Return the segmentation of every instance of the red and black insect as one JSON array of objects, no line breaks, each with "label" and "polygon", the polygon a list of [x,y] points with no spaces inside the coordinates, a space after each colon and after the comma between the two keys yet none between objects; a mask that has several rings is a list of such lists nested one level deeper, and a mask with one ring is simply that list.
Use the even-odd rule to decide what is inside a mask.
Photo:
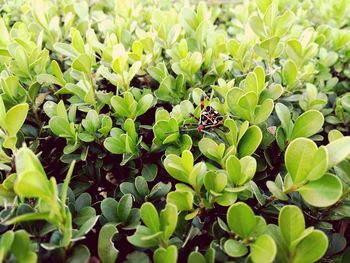
[{"label": "red and black insect", "polygon": [[198,128],[190,129],[180,129],[180,131],[186,132],[196,130],[201,133],[204,133],[219,140],[221,142],[225,144],[226,144],[220,137],[215,128],[219,128],[223,125],[224,121],[224,117],[217,111],[212,107],[210,106],[205,106],[205,99],[208,98],[205,94],[201,96],[200,107],[201,110],[199,118],[190,113],[190,116],[198,121],[197,123],[189,122],[191,123],[185,123],[184,126],[187,127],[192,127],[194,126]]},{"label": "red and black insect", "polygon": [[213,128],[216,128],[222,125],[224,121],[224,119],[222,115],[212,107],[210,106],[205,106],[204,102],[206,97],[207,96],[203,95],[201,97],[201,101],[200,105],[201,109],[200,117],[198,118],[191,114],[189,114],[199,122],[197,123],[189,123],[185,125],[188,126],[197,126],[198,133],[199,132],[201,132],[209,130]]}]

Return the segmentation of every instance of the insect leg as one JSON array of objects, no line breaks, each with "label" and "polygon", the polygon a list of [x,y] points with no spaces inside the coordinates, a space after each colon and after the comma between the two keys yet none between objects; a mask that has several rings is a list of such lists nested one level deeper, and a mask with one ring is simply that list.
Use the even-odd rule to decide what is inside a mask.
[{"label": "insect leg", "polygon": [[211,133],[207,131],[203,130],[201,131],[206,134],[215,139],[219,140],[219,141],[227,146],[229,145],[225,142],[225,141],[221,139],[217,133],[216,134],[215,130],[213,130],[214,134]]},{"label": "insect leg", "polygon": [[[184,129],[180,129],[177,131],[167,132],[164,134],[171,134],[179,132],[185,132],[192,131],[196,131],[199,129],[195,128],[186,129],[188,128]],[[186,125],[186,124],[183,126],[189,127],[193,126],[197,126],[197,125],[195,122],[194,125]]]},{"label": "insect leg", "polygon": [[194,113],[189,113],[189,116],[197,120],[198,122],[199,120],[200,119],[193,114]]},{"label": "insect leg", "polygon": [[180,129],[181,132],[196,131],[199,129],[195,128],[192,128],[190,129]]},{"label": "insect leg", "polygon": [[198,125],[198,123],[186,123],[184,124],[183,125],[183,126],[188,127],[197,127]]},{"label": "insect leg", "polygon": [[179,132],[181,130],[176,131],[167,132],[164,134],[171,134]]},{"label": "insect leg", "polygon": [[202,94],[200,98],[200,107],[202,112],[205,106],[205,102],[204,104],[206,98],[207,98],[209,97],[205,94]]}]

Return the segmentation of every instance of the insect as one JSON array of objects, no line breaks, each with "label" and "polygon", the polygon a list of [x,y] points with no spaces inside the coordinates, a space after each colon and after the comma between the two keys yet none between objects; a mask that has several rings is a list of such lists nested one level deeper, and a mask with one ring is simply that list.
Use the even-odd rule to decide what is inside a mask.
[{"label": "insect", "polygon": [[205,108],[204,101],[206,96],[202,94],[201,98],[201,102],[200,104],[201,110],[200,117],[198,118],[191,113],[190,116],[194,118],[199,122],[197,123],[192,123],[184,124],[187,126],[197,126],[198,133],[199,132],[203,132],[220,126],[223,124],[224,120],[223,116],[211,106],[206,106]]},{"label": "insect", "polygon": [[224,122],[224,117],[217,111],[212,107],[210,106],[205,106],[205,99],[207,98],[206,94],[201,96],[200,104],[201,112],[199,118],[190,113],[190,116],[198,121],[198,123],[187,123],[183,125],[187,127],[194,126],[198,128],[192,129],[183,129],[179,131],[188,131],[197,130],[198,132],[206,134],[217,139],[221,142],[225,144],[226,144],[220,137],[218,133],[216,132],[215,128],[218,128],[222,126]]}]

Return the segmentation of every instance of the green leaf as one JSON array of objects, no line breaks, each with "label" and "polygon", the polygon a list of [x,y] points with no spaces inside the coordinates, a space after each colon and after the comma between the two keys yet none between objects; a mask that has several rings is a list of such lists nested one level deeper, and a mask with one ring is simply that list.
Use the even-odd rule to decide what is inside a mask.
[{"label": "green leaf", "polygon": [[345,110],[350,113],[350,94],[345,94],[341,99],[341,103],[344,109]]},{"label": "green leaf", "polygon": [[290,58],[298,65],[300,64],[303,58],[303,50],[302,45],[299,40],[295,39],[289,39],[286,46],[286,52],[289,58]]},{"label": "green leaf", "polygon": [[339,178],[333,175],[329,174],[325,174],[324,176],[317,180],[309,182],[298,189],[304,200],[311,205],[317,207],[326,207],[330,206],[334,204],[338,201],[342,194],[342,184]]},{"label": "green leaf", "polygon": [[333,141],[326,146],[327,147],[329,160],[328,167],[330,168],[341,162],[343,160],[348,156],[350,155],[350,136],[346,136],[344,137]]},{"label": "green leaf", "polygon": [[0,98],[0,127],[4,127],[3,128],[5,127],[5,123],[6,109],[1,95]]},{"label": "green leaf", "polygon": [[54,43],[53,47],[57,52],[62,54],[63,55],[74,59],[75,57],[79,56],[79,52],[70,45],[65,43]]},{"label": "green leaf", "polygon": [[16,181],[14,185],[14,189],[17,194],[26,197],[32,197],[43,198],[51,196],[51,192],[48,181],[41,165],[32,151],[27,148],[23,148],[18,151],[16,160],[17,172],[17,177]]},{"label": "green leaf", "polygon": [[183,166],[186,172],[190,173],[193,167],[194,161],[192,153],[188,150],[186,150],[182,152],[182,156],[181,157]]},{"label": "green leaf", "polygon": [[283,128],[287,135],[291,133],[293,131],[291,130],[293,127],[293,123],[291,123],[291,114],[289,110],[285,105],[281,103],[277,103],[275,107],[276,112],[279,119],[280,119],[282,128]]},{"label": "green leaf", "polygon": [[[259,93],[258,85],[258,81],[257,76],[254,72],[250,72],[246,77],[245,81],[244,82],[244,90],[248,92],[250,92],[250,91],[257,94]],[[254,99],[256,99],[255,97]]]},{"label": "green leaf", "polygon": [[256,0],[256,3],[261,13],[264,14],[269,6],[271,5],[272,1],[273,0]]},{"label": "green leaf", "polygon": [[301,210],[297,206],[291,205],[287,205],[282,208],[279,215],[278,222],[281,232],[288,246],[291,247],[293,241],[299,238],[302,233],[304,232],[305,228],[305,222],[303,214]]},{"label": "green leaf", "polygon": [[[11,247],[14,240],[15,235],[13,231],[11,230],[9,230],[2,234],[2,235],[0,239],[0,248],[6,253]],[[0,258],[1,260],[1,256]]]},{"label": "green leaf", "polygon": [[162,232],[163,230],[164,239],[167,240],[169,239],[175,230],[176,229],[178,216],[177,213],[178,213],[177,208],[176,206],[170,203],[167,203],[165,207],[160,213],[160,228]]},{"label": "green leaf", "polygon": [[229,206],[233,204],[237,199],[238,197],[237,193],[231,192],[223,192],[223,194],[219,196],[216,197],[215,200],[216,203],[222,206]]},{"label": "green leaf", "polygon": [[144,96],[138,101],[136,111],[136,116],[139,116],[144,114],[151,106],[153,102],[154,97],[150,94],[148,94]]},{"label": "green leaf", "polygon": [[18,45],[16,49],[15,48],[14,57],[15,61],[17,65],[17,66],[21,72],[23,72],[22,74],[26,75],[24,76],[28,76],[30,75],[28,67],[28,56],[23,47]]},{"label": "green leaf", "polygon": [[111,222],[115,223],[119,221],[117,215],[118,203],[115,199],[111,198],[105,198],[101,203],[101,207],[102,215],[109,221],[107,222]]},{"label": "green leaf", "polygon": [[72,40],[72,45],[76,51],[77,50],[80,53],[84,53],[85,51],[85,47],[84,42],[81,35],[80,31],[72,27],[70,30],[70,32]]},{"label": "green leaf", "polygon": [[238,101],[238,105],[246,110],[250,113],[253,113],[255,110],[257,105],[258,99],[258,97],[256,93],[252,91],[251,91],[249,92],[248,92],[242,96],[240,98]]},{"label": "green leaf", "polygon": [[121,56],[116,57],[113,61],[111,66],[114,72],[120,74],[124,71],[126,66],[127,66],[127,58],[125,56],[121,55]]},{"label": "green leaf", "polygon": [[158,232],[160,228],[160,223],[158,213],[156,209],[152,203],[148,202],[147,202],[143,204],[140,209],[140,215],[143,222],[150,230],[154,233]]},{"label": "green leaf", "polygon": [[180,191],[176,191],[168,193],[167,198],[167,203],[170,203],[175,205],[179,211],[185,211],[192,210],[193,206],[193,197],[192,193],[188,192]]},{"label": "green leaf", "polygon": [[294,127],[291,136],[291,140],[292,140],[299,137],[309,137],[315,134],[322,129],[323,123],[324,123],[324,119],[323,115],[319,111],[313,110],[309,110],[298,117],[294,124]]},{"label": "green leaf", "polygon": [[273,262],[275,257],[277,253],[277,248],[273,238],[266,234],[262,234],[264,235],[259,236],[254,243],[250,246],[251,250],[250,255],[254,263],[255,262],[267,262],[265,263]]},{"label": "green leaf", "polygon": [[110,152],[116,154],[121,154],[125,152],[126,152],[125,145],[125,143],[120,139],[115,138],[111,137],[107,137],[109,138],[106,138],[103,144],[106,149]]},{"label": "green leaf", "polygon": [[278,199],[281,200],[286,201],[288,200],[288,196],[287,195],[283,193],[282,189],[281,189],[272,181],[268,181],[267,180],[266,185],[271,193]]},{"label": "green leaf", "polygon": [[190,63],[189,64],[190,73],[193,74],[194,74],[201,68],[202,62],[202,55],[201,53],[196,51],[197,52],[194,52],[190,55],[189,60]]},{"label": "green leaf", "polygon": [[206,173],[204,177],[204,185],[206,189],[208,192],[213,191],[219,193],[226,187],[227,183],[227,176],[223,173],[211,171],[210,171]]},{"label": "green leaf", "polygon": [[58,63],[56,60],[52,60],[50,65],[52,69],[53,73],[58,80],[64,85],[62,85],[63,87],[66,82],[64,78],[64,76]]},{"label": "green leaf", "polygon": [[262,123],[262,122],[266,121],[271,114],[273,110],[274,104],[272,99],[265,99],[261,105],[257,106],[257,107],[255,110],[255,114],[253,123],[256,124]]},{"label": "green leaf", "polygon": [[309,180],[316,180],[320,178],[326,173],[328,169],[329,155],[326,147],[322,145],[317,151],[315,155],[314,156],[312,163],[312,168],[309,172],[307,178]]},{"label": "green leaf", "polygon": [[119,252],[115,247],[113,243],[113,237],[118,231],[116,227],[114,225],[110,224],[105,224],[101,229],[99,233],[98,242],[98,255],[102,263],[114,263],[116,260],[118,256]]},{"label": "green leaf", "polygon": [[246,204],[242,202],[237,202],[239,203],[234,204],[228,209],[227,216],[227,221],[229,228],[230,226],[231,231],[237,234],[242,238],[246,238],[250,236],[250,235],[254,229],[257,223],[256,217],[252,209]]},{"label": "green leaf", "polygon": [[266,37],[266,33],[264,27],[264,23],[261,18],[257,15],[250,17],[249,22],[249,24],[251,28],[254,32],[256,34],[262,38],[264,38]]},{"label": "green leaf", "polygon": [[75,216],[73,221],[76,225],[80,226],[84,224],[85,222],[91,218],[96,216],[96,212],[94,208],[90,206],[88,206],[79,210],[78,214]]},{"label": "green leaf", "polygon": [[167,172],[174,178],[179,181],[181,181],[187,183],[189,182],[188,179],[189,174],[187,172],[185,168],[182,163],[182,158],[173,154],[169,154],[165,159],[164,161],[164,165]]},{"label": "green leaf", "polygon": [[328,239],[327,237],[322,231],[318,230],[314,230],[312,233],[307,236],[297,245],[293,259],[293,263],[311,263],[316,262],[323,257],[323,256],[326,252],[328,245]]},{"label": "green leaf", "polygon": [[276,256],[276,262],[288,262],[289,258],[289,251],[288,247],[285,242],[284,238],[282,235],[280,230],[278,226],[273,224],[268,224],[266,230],[266,234],[270,235],[274,240],[277,247],[278,252]]},{"label": "green leaf", "polygon": [[288,60],[285,64],[282,70],[282,75],[284,80],[287,85],[291,85],[296,81],[297,73],[298,73],[296,64],[291,60]]},{"label": "green leaf", "polygon": [[99,219],[99,215],[94,217],[93,217],[88,220],[81,226],[77,232],[75,232],[73,236],[78,239],[82,237],[88,233],[94,226],[98,220]]},{"label": "green leaf", "polygon": [[90,252],[87,246],[80,244],[75,246],[74,246],[70,253],[66,262],[69,263],[87,263],[89,260],[90,256]]},{"label": "green leaf", "polygon": [[205,263],[207,262],[206,259],[200,252],[196,251],[192,251],[189,256],[187,262],[188,263]]},{"label": "green leaf", "polygon": [[23,230],[19,230],[15,232],[14,239],[11,248],[11,250],[15,257],[18,262],[22,263],[29,262],[27,263],[32,263],[37,262],[37,255],[32,250],[31,252],[30,241],[29,236],[27,232]]},{"label": "green leaf", "polygon": [[250,127],[249,127],[239,142],[238,149],[239,156],[242,157],[246,156],[251,155],[255,152],[258,147],[259,146],[262,139],[262,133],[259,127],[254,125]]},{"label": "green leaf", "polygon": [[227,172],[229,181],[234,184],[237,185],[241,180],[241,164],[239,160],[235,155],[230,155],[226,160],[226,167],[225,167]]},{"label": "green leaf", "polygon": [[49,124],[51,130],[55,135],[66,138],[75,138],[75,133],[72,131],[71,126],[68,121],[63,118],[64,117],[55,116],[50,119]]},{"label": "green leaf", "polygon": [[33,213],[28,213],[18,216],[17,216],[6,221],[6,225],[9,225],[23,222],[27,221],[38,220],[46,220],[48,221],[50,217],[50,213],[48,212],[35,212]]},{"label": "green leaf", "polygon": [[137,61],[129,68],[128,73],[127,82],[128,80],[129,84],[136,75],[139,71],[142,65],[141,61]]},{"label": "green leaf", "polygon": [[172,27],[168,33],[167,38],[167,42],[169,46],[173,45],[175,43],[179,36],[181,32],[181,28],[180,24],[176,24],[173,26]]},{"label": "green leaf", "polygon": [[[60,194],[61,202],[62,204],[66,204],[66,201],[68,197],[68,194],[69,184],[71,180],[71,178],[73,174],[74,169],[76,161],[77,160],[73,160],[70,165],[68,170],[66,174],[66,176],[62,185]],[[87,195],[90,197],[91,197],[89,194]],[[91,204],[91,200],[89,203]]]},{"label": "green leaf", "polygon": [[51,84],[55,84],[61,86],[62,88],[65,84],[65,82],[63,82],[54,76],[50,74],[43,73],[38,75],[37,76],[37,81],[39,84],[43,84],[43,83],[51,85]]},{"label": "green leaf", "polygon": [[134,117],[136,113],[137,103],[134,98],[132,94],[129,92],[125,92],[123,98],[119,96],[113,96],[111,99],[111,104],[116,114],[122,117]]},{"label": "green leaf", "polygon": [[135,144],[137,143],[137,134],[135,128],[135,123],[132,119],[128,118],[124,123],[124,127],[123,127],[128,136],[131,140],[132,143]]},{"label": "green leaf", "polygon": [[154,258],[154,263],[176,263],[177,261],[178,254],[176,246],[172,245],[170,247],[169,245],[166,249],[161,247],[157,249],[154,253],[153,260]]},{"label": "green leaf", "polygon": [[200,150],[206,157],[219,163],[222,159],[224,154],[225,149],[225,145],[221,143],[221,144],[218,145],[215,141],[209,138],[205,138],[205,137],[201,139],[198,144]]},{"label": "green leaf", "polygon": [[132,208],[133,202],[131,194],[124,194],[119,201],[118,207],[117,210],[117,214],[120,221],[125,222],[126,222],[130,214]]},{"label": "green leaf", "polygon": [[39,160],[35,154],[29,149],[26,147],[22,147],[17,151],[16,158],[16,163],[17,178],[21,176],[21,172],[22,173],[28,170],[35,171],[39,173],[39,177],[41,181],[47,181],[47,178],[44,170]]},{"label": "green leaf", "polygon": [[297,138],[290,143],[287,148],[285,155],[285,164],[288,171],[294,183],[297,184],[303,181],[307,178],[309,172],[312,168],[313,162],[314,157],[318,150],[316,144],[309,139],[303,138]]},{"label": "green leaf", "polygon": [[260,206],[261,205],[265,205],[266,203],[266,198],[265,192],[264,195],[262,191],[254,181],[251,181],[249,182],[250,190],[254,195],[254,196],[257,200]]},{"label": "green leaf", "polygon": [[155,178],[157,176],[158,170],[158,166],[155,164],[145,164],[142,170],[142,175],[147,181],[152,182]]},{"label": "green leaf", "polygon": [[136,250],[135,251],[127,255],[127,260],[123,262],[128,263],[149,263],[151,262],[148,256],[145,252],[141,252]]},{"label": "green leaf", "polygon": [[91,61],[90,57],[86,54],[81,54],[74,60],[72,64],[72,68],[78,71],[79,71],[83,72],[87,74],[91,74]]},{"label": "green leaf", "polygon": [[96,132],[99,126],[100,121],[99,118],[98,113],[94,110],[89,110],[84,120],[82,120],[82,124],[85,129],[89,132],[92,133]]},{"label": "green leaf", "polygon": [[241,168],[241,180],[239,181],[239,185],[242,185],[249,180],[253,179],[254,176],[256,171],[257,165],[256,159],[250,156],[245,156],[240,160]]},{"label": "green leaf", "polygon": [[26,119],[29,107],[27,103],[21,103],[23,104],[18,104],[13,107],[8,111],[7,112],[5,116],[5,128],[9,135],[11,136],[15,136],[22,126]]},{"label": "green leaf", "polygon": [[155,139],[159,139],[161,143],[166,144],[178,141],[180,136],[177,121],[173,118],[168,119],[170,120],[163,120],[157,121],[153,128]]},{"label": "green leaf", "polygon": [[135,187],[137,191],[140,195],[141,196],[146,197],[149,193],[150,192],[148,186],[147,182],[145,178],[141,176],[139,176],[135,178]]},{"label": "green leaf", "polygon": [[248,249],[245,245],[238,241],[237,240],[229,239],[224,244],[224,249],[225,253],[229,255],[231,257],[241,257],[247,254],[248,253]]},{"label": "green leaf", "polygon": [[343,133],[335,129],[334,129],[330,131],[329,130],[328,137],[329,142],[331,142],[344,137],[344,135],[342,134]]},{"label": "green leaf", "polygon": [[294,24],[295,20],[295,15],[292,11],[288,10],[281,15],[277,17],[274,23],[275,29],[275,35],[280,36],[281,36],[287,33],[291,26]]},{"label": "green leaf", "polygon": [[[145,248],[154,247],[158,245],[158,241],[157,236],[154,236],[154,232],[150,229],[144,226],[140,225],[136,228],[136,231],[132,236],[128,236],[127,239],[132,245],[139,247]],[[160,235],[163,233],[161,232],[160,231],[158,235]]]}]

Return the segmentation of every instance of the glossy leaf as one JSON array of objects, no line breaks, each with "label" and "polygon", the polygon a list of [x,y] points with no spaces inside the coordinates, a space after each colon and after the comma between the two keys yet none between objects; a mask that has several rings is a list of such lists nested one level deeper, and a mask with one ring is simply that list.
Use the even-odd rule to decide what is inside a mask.
[{"label": "glossy leaf", "polygon": [[23,124],[26,118],[28,111],[29,107],[28,104],[24,103],[23,104],[19,104],[13,107],[9,110],[6,112],[4,123],[5,121],[5,128],[9,134],[10,135],[15,135],[19,131]]},{"label": "glossy leaf", "polygon": [[293,258],[293,262],[298,263],[310,263],[315,262],[322,258],[326,251],[328,246],[328,241],[327,237],[322,231],[318,230],[314,230],[311,234],[307,236],[297,245],[294,257]]},{"label": "glossy leaf", "polygon": [[317,207],[326,207],[332,205],[338,201],[342,194],[342,184],[339,178],[331,174],[327,174],[317,180],[308,182],[308,183],[301,187],[298,190],[302,196],[305,201],[311,205]]},{"label": "glossy leaf", "polygon": [[257,221],[253,211],[248,205],[242,202],[239,202],[229,207],[227,214],[227,221],[229,228],[230,226],[231,231],[237,234],[241,237],[244,238],[249,237],[250,233],[251,234],[255,227],[257,223]]},{"label": "glossy leaf", "polygon": [[350,137],[348,136],[333,141],[326,146],[328,151],[329,160],[328,167],[332,167],[340,162],[348,156],[350,155]]},{"label": "glossy leaf", "polygon": [[116,227],[110,224],[105,224],[101,229],[99,233],[98,242],[98,253],[100,260],[101,258],[102,263],[111,263],[115,262],[118,256],[119,252],[114,246],[112,239],[115,234],[118,233]]},{"label": "glossy leaf", "polygon": [[172,245],[166,248],[158,248],[154,253],[154,257],[153,255],[154,261],[156,263],[165,263],[167,262],[172,263],[176,263],[177,261],[177,253],[178,255],[177,248],[173,245]]},{"label": "glossy leaf", "polygon": [[259,236],[255,242],[251,245],[251,250],[250,255],[254,263],[255,262],[273,262],[277,252],[277,248],[273,238],[266,234],[263,235]]},{"label": "glossy leaf", "polygon": [[286,167],[292,179],[295,184],[299,183],[303,181],[307,178],[309,172],[312,168],[314,156],[315,156],[317,152],[317,148],[316,144],[312,141],[308,139],[304,138],[299,138],[292,141],[289,145],[286,151],[285,156],[285,161]]},{"label": "glossy leaf", "polygon": [[310,110],[306,112],[299,116],[295,122],[293,130],[291,136],[291,140],[300,137],[309,137],[315,134],[319,131],[320,131],[322,127],[324,122],[324,118],[322,114],[318,111],[314,110]]},{"label": "glossy leaf", "polygon": [[140,211],[141,218],[144,224],[154,233],[158,232],[160,228],[160,225],[158,213],[156,209],[152,203],[146,202],[148,203],[145,203],[141,206]]},{"label": "glossy leaf", "polygon": [[193,204],[193,195],[189,192],[177,191],[173,191],[175,192],[170,192],[167,196],[167,203],[170,203],[175,205],[179,211],[183,211],[192,210]]},{"label": "glossy leaf", "polygon": [[239,143],[238,150],[240,158],[241,157],[242,157],[253,154],[259,146],[262,139],[262,133],[259,127],[255,126],[250,126],[244,134]]},{"label": "glossy leaf", "polygon": [[290,247],[292,243],[292,242],[297,239],[298,239],[305,229],[305,222],[304,217],[302,212],[297,206],[287,205],[282,208],[279,215],[278,222],[282,234],[285,240]]},{"label": "glossy leaf", "polygon": [[241,257],[247,254],[248,253],[248,249],[245,245],[240,242],[235,240],[229,239],[224,244],[224,251],[231,257]]}]

